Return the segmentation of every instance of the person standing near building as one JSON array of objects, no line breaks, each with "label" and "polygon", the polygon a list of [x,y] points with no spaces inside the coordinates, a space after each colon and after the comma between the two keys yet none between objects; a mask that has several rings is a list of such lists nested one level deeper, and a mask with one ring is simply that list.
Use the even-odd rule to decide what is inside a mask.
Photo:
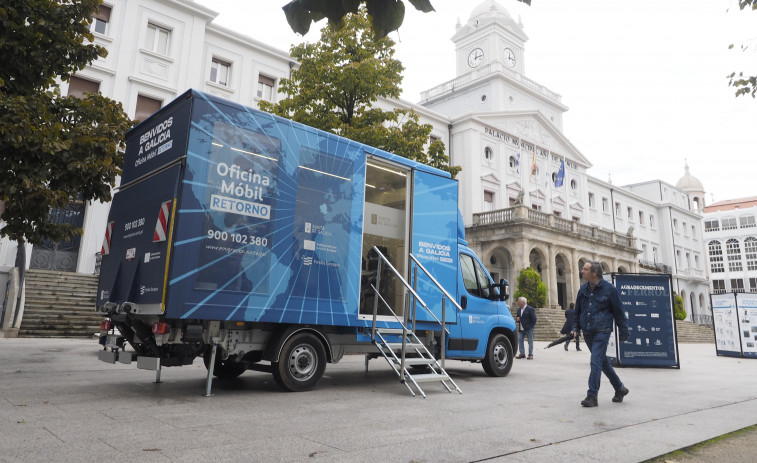
[{"label": "person standing near building", "polygon": [[583,333],[585,342],[591,353],[591,369],[588,383],[589,387],[586,398],[580,404],[585,407],[595,407],[599,404],[597,398],[600,386],[601,373],[606,375],[615,391],[612,402],[622,402],[629,391],[623,384],[610,363],[606,355],[606,351],[613,327],[613,319],[618,328],[620,342],[625,342],[628,338],[628,325],[617,290],[613,285],[602,278],[602,268],[599,262],[590,261],[585,263],[581,271],[582,277],[587,281],[579,289],[575,305],[575,317],[572,329],[573,337],[577,338],[580,329]]},{"label": "person standing near building", "polygon": [[527,299],[524,297],[519,297],[517,301],[518,309],[516,318],[516,322],[519,323],[518,339],[519,345],[519,354],[516,358],[521,359],[525,357],[524,341],[524,337],[528,337],[529,350],[527,359],[533,359],[533,349],[534,329],[537,319],[534,308],[527,304]]},{"label": "person standing near building", "polygon": [[[575,317],[575,307],[574,303],[570,303],[569,308],[565,311],[564,315],[566,319],[565,323],[560,332],[561,334],[566,335],[571,333]],[[581,351],[580,344],[580,331],[575,338],[576,347],[576,351]],[[564,345],[564,350],[567,351],[570,343],[573,339],[568,339]]]}]

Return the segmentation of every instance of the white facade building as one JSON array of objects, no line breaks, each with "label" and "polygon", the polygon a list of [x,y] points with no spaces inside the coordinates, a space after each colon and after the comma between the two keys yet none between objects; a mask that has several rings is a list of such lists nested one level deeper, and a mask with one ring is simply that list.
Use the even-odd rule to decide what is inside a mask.
[{"label": "white facade building", "polygon": [[[470,242],[495,276],[513,281],[522,269],[531,265],[539,270],[549,289],[548,306],[566,306],[574,298],[581,281],[578,270],[585,260],[599,260],[608,272],[664,272],[673,274],[673,289],[683,295],[688,314],[709,314],[702,216],[704,192],[681,185],[675,186],[656,180],[622,188],[588,175],[591,163],[562,132],[562,116],[567,110],[559,94],[526,77],[526,35],[521,24],[494,0],[487,0],[474,8],[466,24],[458,24],[453,36],[457,77],[422,93],[419,105],[393,100],[380,100],[379,106],[413,109],[433,128],[431,136],[445,142],[452,165],[460,165],[460,205]],[[108,0],[93,25],[97,42],[107,48],[110,54],[82,70],[62,92],[98,91],[123,103],[128,115],[141,120],[191,87],[255,108],[260,99],[276,100],[279,81],[296,65],[287,53],[211,23],[217,13],[188,0]],[[108,210],[107,204],[87,204],[83,214],[84,234],[68,270],[92,274],[102,241]],[[0,262],[6,270],[15,260],[15,243],[0,241]],[[35,256],[50,251],[36,248],[26,251],[34,267]],[[42,264],[55,263],[55,257],[47,256]]]},{"label": "white facade building", "polygon": [[704,233],[708,254],[708,262],[713,293],[738,292],[757,292],[757,197],[744,198],[717,202],[705,208],[704,222],[705,226]]}]

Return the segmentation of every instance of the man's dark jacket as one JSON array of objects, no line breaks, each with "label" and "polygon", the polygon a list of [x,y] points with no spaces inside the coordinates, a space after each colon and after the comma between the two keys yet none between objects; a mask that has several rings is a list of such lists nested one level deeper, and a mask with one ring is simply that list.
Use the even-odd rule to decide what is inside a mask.
[{"label": "man's dark jacket", "polygon": [[572,330],[577,332],[579,328],[586,333],[611,333],[613,326],[613,319],[617,325],[620,342],[628,339],[628,325],[617,290],[612,284],[601,278],[594,287],[590,287],[588,282],[582,285],[578,292],[575,307],[576,312]]},{"label": "man's dark jacket", "polygon": [[566,335],[571,333],[575,318],[575,309],[568,308],[564,313],[566,321],[560,332],[562,334]]},{"label": "man's dark jacket", "polygon": [[534,328],[536,323],[537,319],[534,308],[529,305],[525,305],[522,309],[519,308],[517,312],[517,316],[520,317],[520,324],[522,327],[521,331],[528,331]]}]

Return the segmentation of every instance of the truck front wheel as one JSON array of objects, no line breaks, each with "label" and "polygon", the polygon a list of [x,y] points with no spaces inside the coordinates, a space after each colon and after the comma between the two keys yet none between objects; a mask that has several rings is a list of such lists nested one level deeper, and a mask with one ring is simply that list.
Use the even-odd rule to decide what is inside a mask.
[{"label": "truck front wheel", "polygon": [[505,335],[501,334],[495,334],[489,342],[485,356],[482,362],[483,368],[487,375],[495,377],[504,377],[510,372],[513,360],[513,349],[511,343]]},{"label": "truck front wheel", "polygon": [[314,386],[321,378],[325,369],[326,357],[324,346],[317,337],[309,333],[298,333],[289,338],[283,345],[279,361],[273,363],[273,376],[279,386],[288,391],[296,392],[305,390]]}]

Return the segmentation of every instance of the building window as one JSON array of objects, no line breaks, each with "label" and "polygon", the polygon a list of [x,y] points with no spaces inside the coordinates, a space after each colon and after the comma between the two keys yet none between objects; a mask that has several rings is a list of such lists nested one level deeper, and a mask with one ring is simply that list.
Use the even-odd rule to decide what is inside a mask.
[{"label": "building window", "polygon": [[144,121],[151,115],[156,112],[160,109],[162,105],[162,101],[142,95],[138,95],[134,119],[140,121]]},{"label": "building window", "polygon": [[633,217],[633,211],[631,207],[627,207],[627,219],[630,221],[632,221]]},{"label": "building window", "polygon": [[753,216],[742,216],[744,217],[740,217],[740,228],[752,228],[756,226],[755,221],[755,217]]},{"label": "building window", "polygon": [[731,279],[730,281],[731,287],[731,291],[734,292],[744,292],[744,283],[743,279]]},{"label": "building window", "polygon": [[692,238],[696,239],[697,238],[696,227],[697,226],[693,225],[691,227],[691,234]]},{"label": "building window", "polygon": [[697,254],[694,255],[695,262],[695,266],[698,270],[700,265],[699,260],[699,255]]},{"label": "building window", "polygon": [[653,261],[654,262],[656,263],[658,259],[658,251],[657,247],[653,247],[652,249],[652,253]]},{"label": "building window", "polygon": [[642,244],[642,259],[647,259],[648,248],[646,244]]},{"label": "building window", "polygon": [[726,292],[725,284],[725,280],[712,280],[713,286],[713,293],[717,294]]},{"label": "building window", "polygon": [[596,206],[595,202],[595,198],[594,193],[590,193],[592,192],[588,193],[588,204],[590,208],[594,209]]},{"label": "building window", "polygon": [[734,239],[729,239],[726,243],[726,252],[728,260],[728,264],[729,271],[742,271],[741,255],[740,248],[738,240]]},{"label": "building window", "polygon": [[736,218],[725,218],[723,219],[722,220],[722,228],[723,230],[727,230],[736,229],[737,227],[737,223]]},{"label": "building window", "polygon": [[435,142],[436,141],[440,140],[440,138],[436,136],[432,135],[430,135],[429,138],[429,144],[431,144]]},{"label": "building window", "polygon": [[709,252],[709,258],[711,269],[711,273],[720,273],[724,272],[723,258],[722,253],[721,243],[718,241],[712,241],[708,244]]},{"label": "building window", "polygon": [[615,215],[616,217],[620,217],[621,216],[620,211],[621,206],[619,202],[615,202]]},{"label": "building window", "polygon": [[680,250],[677,250],[676,253],[676,265],[680,268],[682,263],[681,260],[681,254]]},{"label": "building window", "polygon": [[108,31],[108,29],[111,13],[112,10],[110,6],[100,5],[97,13],[93,16],[93,20],[90,26],[91,30],[99,34],[106,35]]},{"label": "building window", "polygon": [[489,191],[484,191],[484,210],[485,212],[489,212],[494,210],[494,193]]},{"label": "building window", "polygon": [[675,217],[673,220],[673,228],[675,233],[679,233],[678,222],[678,221]]},{"label": "building window", "polygon": [[488,162],[492,162],[494,158],[493,150],[489,147],[485,147],[484,153],[485,159]]},{"label": "building window", "polygon": [[510,156],[508,162],[509,167],[512,169],[516,169],[518,165],[518,163],[515,157],[514,156]]},{"label": "building window", "polygon": [[683,235],[684,237],[688,237],[688,227],[686,222],[684,222],[682,223],[683,231]]},{"label": "building window", "polygon": [[757,270],[757,239],[753,237],[747,237],[744,241],[745,252],[746,256],[747,266],[747,270]]},{"label": "building window", "polygon": [[[275,86],[275,80],[272,78],[263,75],[259,75],[257,93],[257,97],[263,100],[271,102],[273,101],[273,90]],[[430,140],[432,142],[434,141]]]},{"label": "building window", "polygon": [[757,292],[757,278],[749,278],[749,283],[750,289],[749,287],[750,292],[754,293]]},{"label": "building window", "polygon": [[570,184],[570,186],[572,190],[576,190],[577,188],[577,182],[573,179],[571,179]]},{"label": "building window", "polygon": [[580,220],[581,218],[577,216],[573,216],[572,219],[575,223],[576,222],[580,223]]},{"label": "building window", "polygon": [[229,86],[229,81],[231,64],[213,57],[211,66],[210,81],[223,86]]},{"label": "building window", "polygon": [[719,221],[717,220],[711,220],[709,221],[705,221],[705,232],[715,231],[719,231]]},{"label": "building window", "polygon": [[644,215],[643,211],[639,211],[638,213],[639,219],[639,223],[640,225],[644,225]]},{"label": "building window", "polygon": [[690,253],[687,252],[686,255],[686,266],[687,268],[691,268],[691,257]]},{"label": "building window", "polygon": [[171,32],[170,30],[148,22],[144,47],[148,50],[167,57],[169,51]]},{"label": "building window", "polygon": [[69,81],[68,96],[79,98],[84,98],[86,93],[90,93],[94,94],[99,92],[99,83],[85,79],[76,76],[72,76]]},{"label": "building window", "polygon": [[602,211],[606,213],[609,212],[608,208],[609,204],[608,199],[603,197],[602,200]]},{"label": "building window", "polygon": [[655,227],[655,219],[654,215],[650,215],[649,218],[649,223],[650,227],[654,229]]}]

